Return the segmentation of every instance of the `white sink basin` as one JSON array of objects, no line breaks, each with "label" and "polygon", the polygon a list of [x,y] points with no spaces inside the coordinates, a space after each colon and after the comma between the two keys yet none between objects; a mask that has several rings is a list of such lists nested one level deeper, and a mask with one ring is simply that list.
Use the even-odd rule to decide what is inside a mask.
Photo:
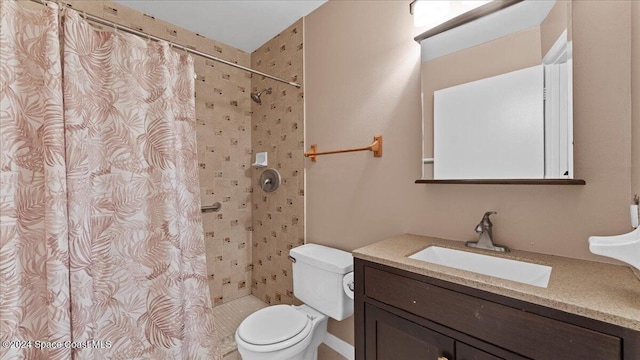
[{"label": "white sink basin", "polygon": [[486,275],[540,287],[547,288],[552,269],[548,266],[501,258],[481,254],[433,246],[431,246],[409,256],[409,258]]}]

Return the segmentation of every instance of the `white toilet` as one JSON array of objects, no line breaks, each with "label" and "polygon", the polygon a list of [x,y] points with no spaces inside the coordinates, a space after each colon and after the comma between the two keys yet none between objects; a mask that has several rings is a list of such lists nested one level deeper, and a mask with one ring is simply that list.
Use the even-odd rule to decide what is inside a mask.
[{"label": "white toilet", "polygon": [[316,360],[318,347],[326,336],[328,316],[340,321],[353,314],[353,292],[345,284],[352,281],[353,262],[351,253],[315,244],[307,244],[290,250],[290,257],[293,262],[293,283],[294,295],[305,304],[300,306],[280,305],[271,306],[260,310],[247,317],[237,329],[235,337],[242,360]]}]

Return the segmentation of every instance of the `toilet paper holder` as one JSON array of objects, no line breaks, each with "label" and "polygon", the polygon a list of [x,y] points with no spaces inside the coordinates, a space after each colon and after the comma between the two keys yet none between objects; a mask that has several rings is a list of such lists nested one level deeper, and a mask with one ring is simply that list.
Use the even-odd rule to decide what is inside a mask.
[{"label": "toilet paper holder", "polygon": [[348,287],[350,291],[355,291],[355,285],[354,281],[352,281],[348,283],[347,286]]},{"label": "toilet paper holder", "polygon": [[355,293],[355,282],[353,270],[343,276],[342,280],[342,284],[343,290],[347,297],[354,299]]}]

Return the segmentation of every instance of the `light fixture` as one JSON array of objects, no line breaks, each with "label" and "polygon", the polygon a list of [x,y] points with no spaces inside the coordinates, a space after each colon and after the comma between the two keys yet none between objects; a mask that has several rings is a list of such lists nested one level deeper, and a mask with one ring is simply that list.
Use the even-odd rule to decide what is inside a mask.
[{"label": "light fixture", "polygon": [[414,18],[414,26],[432,28],[437,26],[466,12],[490,2],[492,0],[414,0],[410,5],[410,12]]}]

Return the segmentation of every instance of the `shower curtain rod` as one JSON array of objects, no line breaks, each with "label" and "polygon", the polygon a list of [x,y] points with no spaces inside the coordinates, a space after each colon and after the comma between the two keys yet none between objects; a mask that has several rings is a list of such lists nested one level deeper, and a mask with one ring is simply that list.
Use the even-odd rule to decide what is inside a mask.
[{"label": "shower curtain rod", "polygon": [[[156,41],[164,41],[174,48],[179,48],[189,53],[203,57],[207,59],[221,63],[230,66],[255,74],[280,82],[293,86],[297,88],[301,88],[301,85],[295,82],[291,82],[250,68],[207,54],[187,47],[183,45],[166,40],[147,33],[136,30],[96,16],[84,13],[82,13],[82,16],[89,20],[108,26],[114,27],[117,30],[119,30]],[[46,6],[47,3],[60,4],[54,1],[42,0],[29,0]]]}]

